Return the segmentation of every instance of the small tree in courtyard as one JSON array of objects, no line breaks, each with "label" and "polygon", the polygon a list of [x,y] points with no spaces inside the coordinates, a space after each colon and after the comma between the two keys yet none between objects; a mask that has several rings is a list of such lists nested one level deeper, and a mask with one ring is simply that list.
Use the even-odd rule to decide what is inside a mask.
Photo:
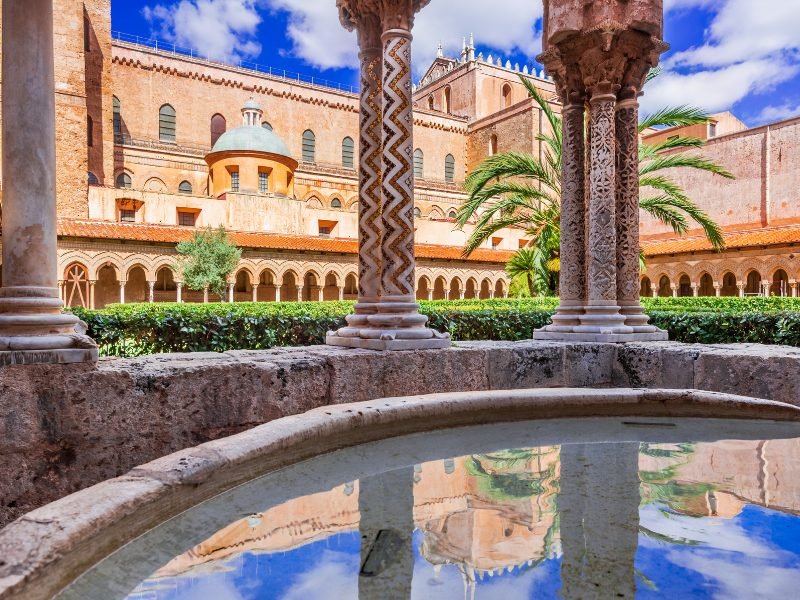
[{"label": "small tree in courtyard", "polygon": [[180,242],[176,248],[181,257],[175,267],[186,287],[192,290],[203,290],[207,288],[224,300],[227,280],[236,267],[241,257],[241,249],[232,244],[224,227],[220,226],[217,230],[210,228],[206,230],[196,232],[192,240]]}]

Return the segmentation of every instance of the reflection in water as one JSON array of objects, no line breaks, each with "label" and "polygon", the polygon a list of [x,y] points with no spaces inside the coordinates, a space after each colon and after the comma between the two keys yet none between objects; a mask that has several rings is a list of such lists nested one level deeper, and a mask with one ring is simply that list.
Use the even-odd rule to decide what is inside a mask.
[{"label": "reflection in water", "polygon": [[329,491],[295,499],[237,521],[157,571],[128,597],[139,600],[217,599],[224,600],[265,599],[504,598],[593,598],[708,597],[745,598],[794,597],[800,570],[800,439],[672,444],[605,443],[523,448],[435,461],[343,484]]}]

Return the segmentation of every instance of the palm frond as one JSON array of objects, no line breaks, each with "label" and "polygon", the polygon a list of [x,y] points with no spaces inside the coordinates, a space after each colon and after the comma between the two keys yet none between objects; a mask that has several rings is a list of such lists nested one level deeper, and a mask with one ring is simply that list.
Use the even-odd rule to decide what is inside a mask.
[{"label": "palm frond", "polygon": [[651,68],[647,75],[645,80],[645,84],[649,82],[657,77],[662,74],[663,70],[662,66],[655,66],[657,67]]},{"label": "palm frond", "polygon": [[735,179],[734,175],[724,167],[702,156],[694,155],[686,153],[679,153],[668,155],[659,155],[645,162],[640,165],[640,176],[655,172],[660,170],[674,168],[689,168],[706,171],[730,179]]},{"label": "palm frond", "polygon": [[684,150],[701,148],[705,145],[705,141],[699,138],[693,137],[685,137],[680,136],[669,138],[661,142],[652,144],[642,143],[639,147],[639,152],[640,160],[650,158],[664,151],[679,149]]},{"label": "palm frond", "polygon": [[688,221],[684,215],[679,211],[673,207],[669,196],[665,195],[652,197],[644,198],[640,199],[640,209],[646,212],[664,224],[672,228],[675,233],[682,234],[688,230]]},{"label": "palm frond", "polygon": [[640,132],[652,127],[675,127],[707,123],[709,119],[709,114],[700,108],[684,105],[676,107],[667,107],[659,110],[646,116],[640,121],[639,128]]}]

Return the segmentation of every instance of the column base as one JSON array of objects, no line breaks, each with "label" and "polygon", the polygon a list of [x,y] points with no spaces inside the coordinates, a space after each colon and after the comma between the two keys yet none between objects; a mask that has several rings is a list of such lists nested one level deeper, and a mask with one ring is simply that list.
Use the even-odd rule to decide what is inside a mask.
[{"label": "column base", "polygon": [[655,328],[653,332],[647,333],[639,333],[635,332],[627,333],[602,333],[551,331],[547,327],[534,331],[533,339],[540,341],[594,342],[597,343],[617,343],[668,341],[668,332]]},{"label": "column base", "polygon": [[419,305],[404,298],[389,298],[385,301],[373,302],[360,302],[355,306],[356,313],[346,318],[348,325],[336,331],[327,332],[326,345],[377,350],[407,350],[448,348],[451,344],[450,335],[437,332],[427,327],[427,317],[418,313]]},{"label": "column base", "polygon": [[95,346],[94,348],[71,348],[36,350],[8,350],[0,351],[0,366],[43,364],[61,364],[94,363],[98,361],[98,350]]}]

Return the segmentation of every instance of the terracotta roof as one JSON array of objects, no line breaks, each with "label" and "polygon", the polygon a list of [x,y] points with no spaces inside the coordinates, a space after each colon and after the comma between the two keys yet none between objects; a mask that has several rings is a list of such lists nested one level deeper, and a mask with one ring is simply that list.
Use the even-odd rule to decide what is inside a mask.
[{"label": "terracotta roof", "polygon": [[[168,243],[172,244],[191,239],[197,228],[161,225],[124,223],[105,221],[91,221],[58,219],[58,235],[64,237],[107,239]],[[290,250],[358,254],[358,244],[355,239],[333,238],[267,233],[228,231],[232,242],[241,247],[280,250]],[[462,257],[462,247],[425,244],[417,244],[415,250],[417,258],[453,260],[473,262],[504,263],[510,259],[512,252],[486,249],[478,249],[468,258]]]},{"label": "terracotta roof", "polygon": [[[758,229],[750,231],[723,233],[727,250],[764,246],[800,243],[800,226],[790,226],[786,227]],[[641,241],[646,256],[652,256],[695,252],[710,251],[714,248],[705,237],[693,237],[669,240]]]}]

